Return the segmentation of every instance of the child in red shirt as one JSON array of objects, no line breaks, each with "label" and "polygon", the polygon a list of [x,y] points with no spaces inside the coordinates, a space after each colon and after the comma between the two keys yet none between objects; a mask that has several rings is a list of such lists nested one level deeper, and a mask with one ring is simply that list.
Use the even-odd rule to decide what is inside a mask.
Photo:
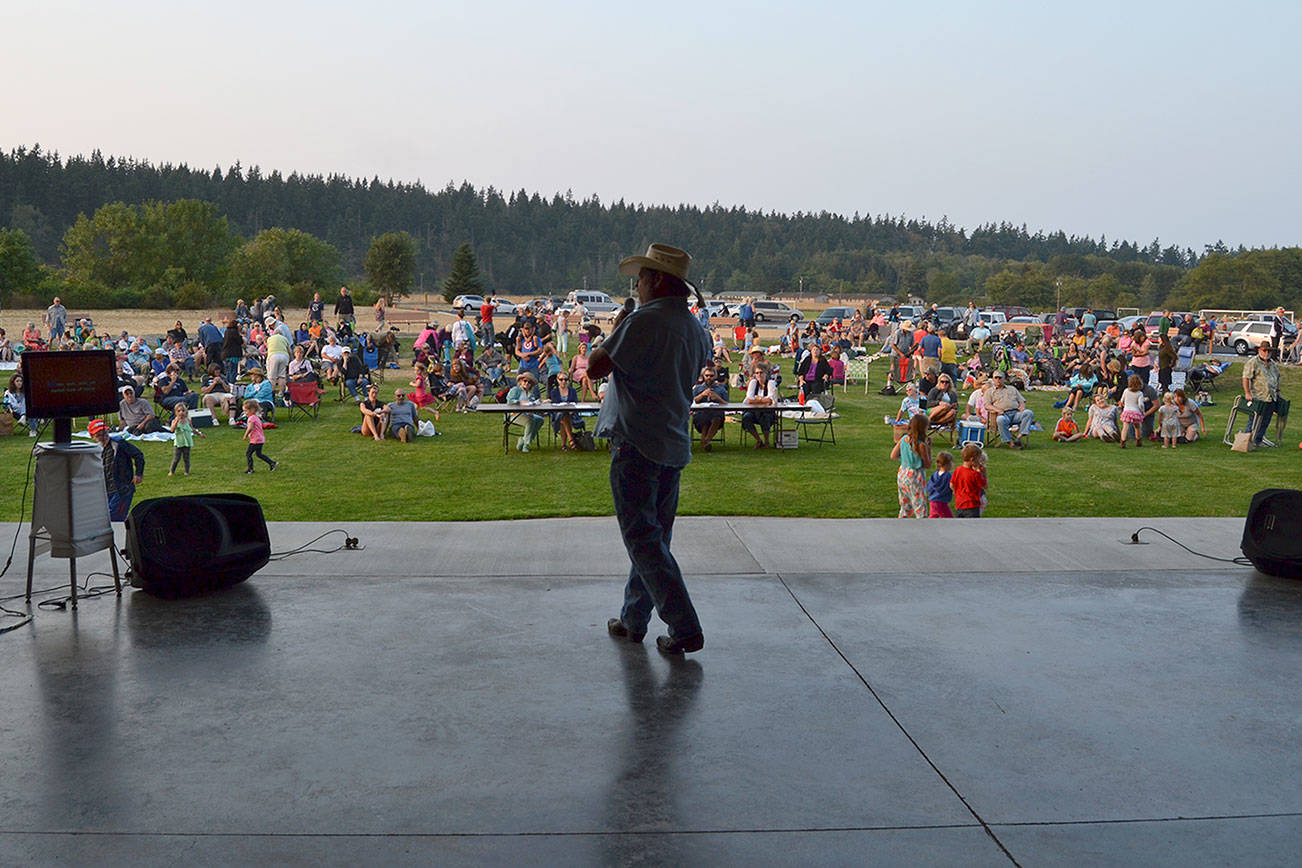
[{"label": "child in red shirt", "polygon": [[982,494],[987,485],[986,471],[981,466],[982,448],[978,443],[968,443],[962,451],[963,464],[953,472],[951,483],[954,495],[955,513],[957,517],[980,517]]}]

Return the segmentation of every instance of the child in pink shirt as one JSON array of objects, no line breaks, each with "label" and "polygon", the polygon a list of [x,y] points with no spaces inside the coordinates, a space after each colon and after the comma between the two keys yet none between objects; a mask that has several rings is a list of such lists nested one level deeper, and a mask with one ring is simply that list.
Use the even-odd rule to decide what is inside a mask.
[{"label": "child in pink shirt", "polygon": [[266,440],[263,424],[260,418],[260,404],[255,400],[246,400],[243,405],[247,419],[244,438],[249,444],[246,451],[247,467],[246,473],[254,473],[253,459],[255,455],[268,464],[272,472],[278,467],[278,463],[265,455],[262,450]]}]

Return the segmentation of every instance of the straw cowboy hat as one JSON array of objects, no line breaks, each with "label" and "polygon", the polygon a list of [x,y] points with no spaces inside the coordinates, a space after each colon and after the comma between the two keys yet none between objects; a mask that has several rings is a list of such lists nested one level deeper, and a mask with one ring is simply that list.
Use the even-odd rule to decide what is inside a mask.
[{"label": "straw cowboy hat", "polygon": [[621,261],[617,269],[621,275],[636,277],[641,268],[646,268],[667,273],[686,282],[691,260],[690,255],[678,248],[667,245],[653,243],[648,248],[645,256],[630,256]]},{"label": "straw cowboy hat", "polygon": [[538,381],[535,375],[531,372],[527,370],[517,372],[516,378],[517,380],[521,379],[525,379],[536,384]]}]

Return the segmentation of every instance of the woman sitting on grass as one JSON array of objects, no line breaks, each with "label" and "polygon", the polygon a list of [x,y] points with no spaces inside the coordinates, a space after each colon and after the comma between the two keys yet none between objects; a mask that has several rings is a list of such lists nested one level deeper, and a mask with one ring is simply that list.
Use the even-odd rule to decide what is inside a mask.
[{"label": "woman sitting on grass", "polygon": [[1115,410],[1108,398],[1107,391],[1100,389],[1094,393],[1092,405],[1090,405],[1085,433],[1087,437],[1091,437],[1107,442],[1116,442],[1118,438]]},{"label": "woman sitting on grass", "polygon": [[1205,431],[1205,424],[1199,405],[1195,402],[1188,399],[1183,389],[1177,388],[1172,392],[1177,410],[1177,416],[1181,430],[1181,434],[1178,442],[1185,443],[1195,442]]}]

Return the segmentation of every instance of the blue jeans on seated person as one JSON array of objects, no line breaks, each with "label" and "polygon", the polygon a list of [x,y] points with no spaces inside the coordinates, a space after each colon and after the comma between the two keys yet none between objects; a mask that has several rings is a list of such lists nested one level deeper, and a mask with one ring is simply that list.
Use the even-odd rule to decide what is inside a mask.
[{"label": "blue jeans on seated person", "polygon": [[1012,440],[1010,429],[1013,425],[1018,427],[1020,436],[1029,434],[1031,425],[1035,419],[1032,410],[1020,410],[1011,410],[998,414],[996,418],[996,422],[1001,441],[1009,444]]},{"label": "blue jeans on seated person", "polygon": [[646,632],[653,609],[667,625],[669,636],[675,640],[701,634],[701,627],[678,564],[669,550],[678,499],[681,468],[664,466],[646,459],[631,443],[617,443],[613,449],[610,476],[616,516],[631,564],[620,618],[629,631],[635,633]]},{"label": "blue jeans on seated person", "polygon": [[159,403],[170,412],[177,404],[183,404],[189,409],[197,409],[199,396],[196,392],[188,392],[180,395],[171,395],[160,398]]},{"label": "blue jeans on seated person", "polygon": [[368,380],[364,377],[356,379],[345,379],[344,383],[350,394],[355,399],[360,399],[358,388],[359,385],[368,385]]}]

